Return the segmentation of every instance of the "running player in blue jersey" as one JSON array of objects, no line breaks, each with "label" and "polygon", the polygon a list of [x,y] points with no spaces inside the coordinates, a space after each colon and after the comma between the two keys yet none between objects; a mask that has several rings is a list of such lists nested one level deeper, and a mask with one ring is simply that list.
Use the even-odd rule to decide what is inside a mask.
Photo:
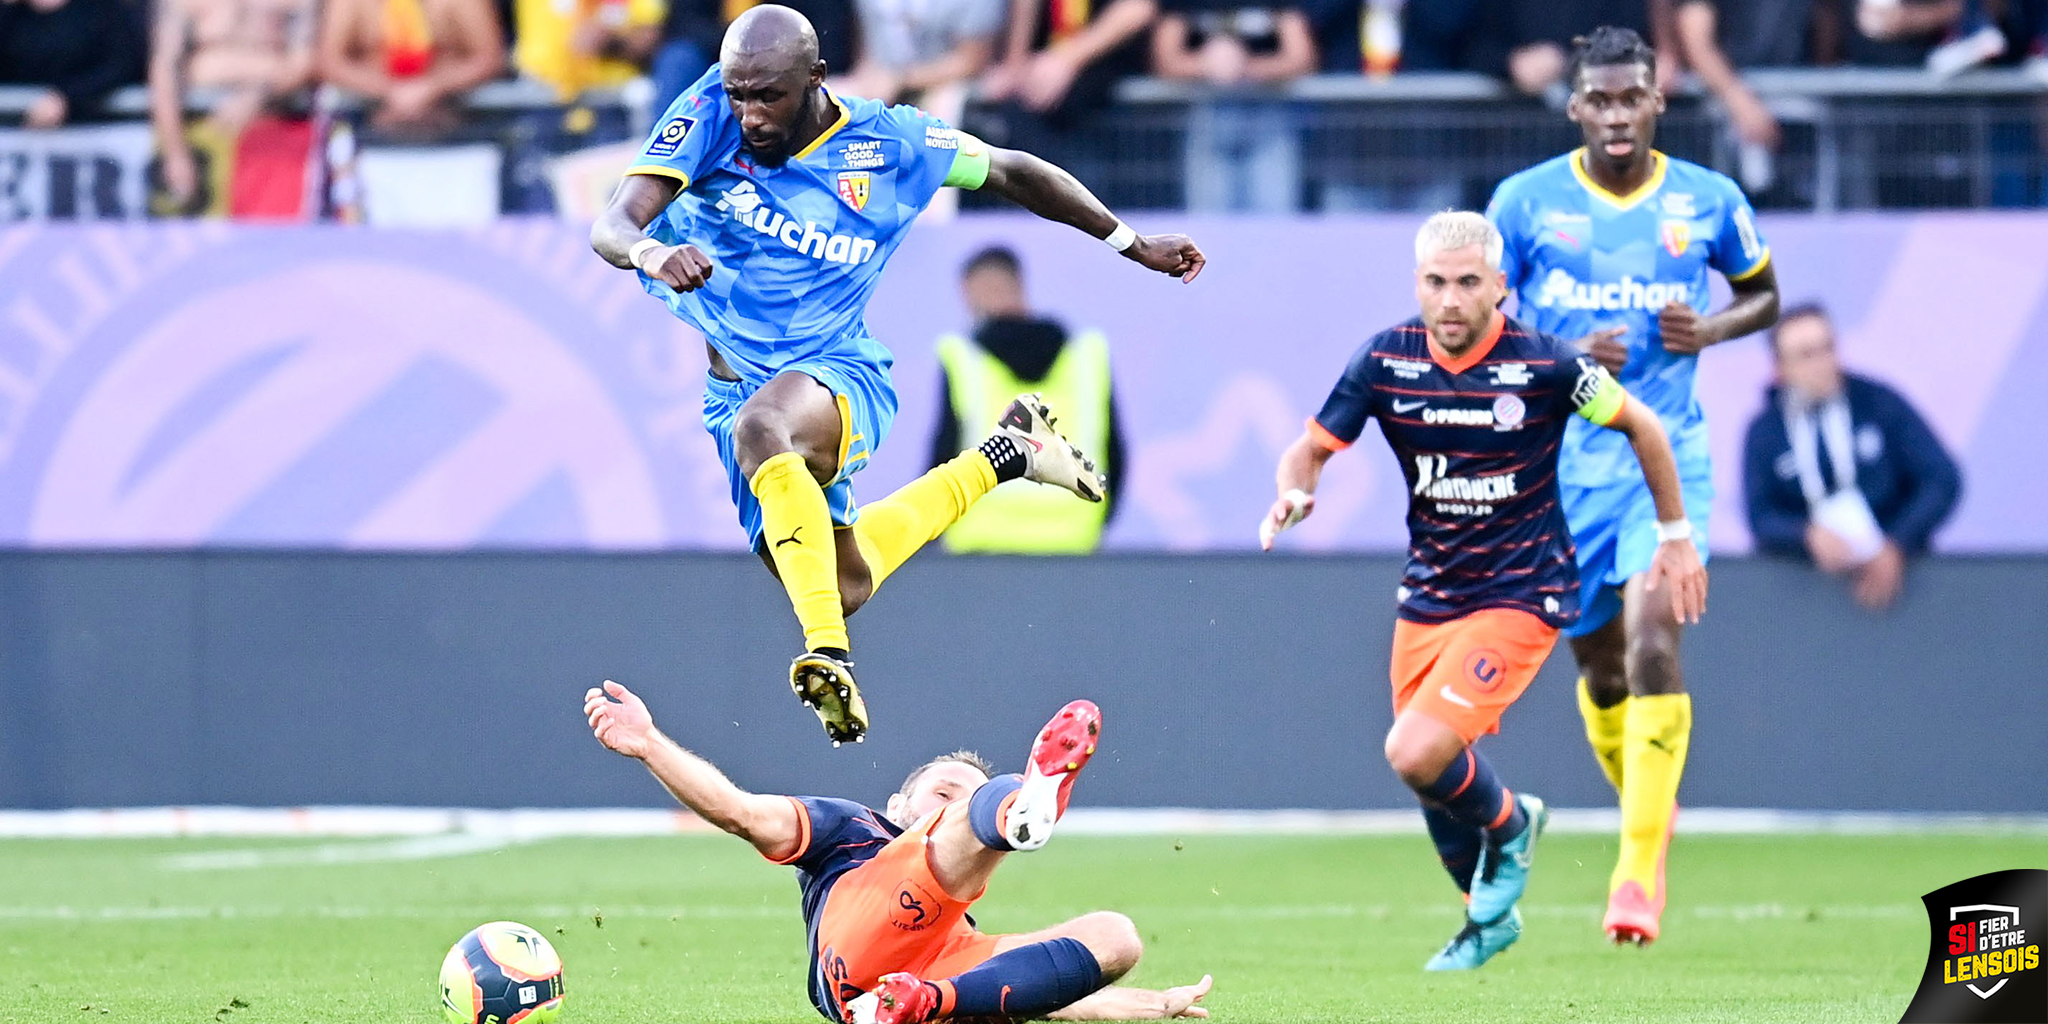
[{"label": "running player in blue jersey", "polygon": [[[1661,520],[1685,517],[1675,457],[1657,416],[1573,345],[1509,319],[1498,307],[1506,296],[1501,234],[1478,213],[1446,212],[1429,218],[1416,239],[1416,293],[1422,316],[1377,335],[1359,348],[1320,411],[1278,463],[1278,496],[1261,526],[1262,548],[1313,510],[1313,492],[1328,459],[1360,437],[1368,419],[1377,419],[1410,489],[1408,563],[1399,587],[1391,673],[1396,719],[1384,742],[1388,763],[1418,796],[1441,862],[1468,899],[1465,924],[1426,969],[1474,969],[1520,938],[1521,920],[1517,907],[1546,814],[1542,800],[1509,791],[1474,746],[1528,686],[1554,646],[1557,633],[1579,618],[1579,580],[1559,495],[1557,460],[1568,425],[1608,428],[1630,447]],[[1675,619],[1695,619],[1704,609],[1707,579],[1696,550],[1683,538],[1656,545],[1644,586]]]},{"label": "running player in blue jersey", "polygon": [[881,811],[844,799],[744,792],[711,764],[682,748],[656,728],[645,702],[616,682],[586,691],[584,710],[598,742],[618,753],[640,760],[671,794],[705,821],[747,842],[772,863],[795,867],[808,934],[810,999],[827,1020],[849,1024],[907,1024],[947,1018],[1125,1020],[1208,1016],[1201,1004],[1212,979],[1160,991],[1114,985],[1139,961],[1143,945],[1130,918],[1115,912],[1093,912],[1029,934],[994,934],[979,930],[968,913],[1008,854],[1045,847],[1066,807],[1079,773],[1097,750],[1102,720],[1094,703],[1075,700],[1053,716],[1033,744],[1024,774],[995,775],[986,761],[969,750],[943,755],[914,769]]},{"label": "running player in blue jersey", "polygon": [[[1707,518],[1712,497],[1704,416],[1693,391],[1697,354],[1708,346],[1765,328],[1776,319],[1779,302],[1775,271],[1747,200],[1732,179],[1650,148],[1664,101],[1654,79],[1655,55],[1632,30],[1604,27],[1575,42],[1568,114],[1582,129],[1584,147],[1512,176],[1498,187],[1487,213],[1507,239],[1504,265],[1520,318],[1543,332],[1576,339],[1661,419],[1677,456],[1688,518],[1662,517],[1634,460],[1613,435],[1576,422],[1567,432],[1559,480],[1580,569],[1582,616],[1566,631],[1580,669],[1579,704],[1596,757],[1620,795],[1621,837],[1603,928],[1613,941],[1646,943],[1656,938],[1665,901],[1664,861],[1690,735],[1691,709],[1679,665],[1680,621],[1644,592],[1654,549],[1673,539],[1690,539],[1706,555]],[[1732,304],[1709,315],[1709,269],[1724,275],[1735,293]]]},{"label": "running player in blue jersey", "polygon": [[720,61],[668,108],[592,231],[592,247],[612,265],[638,271],[644,287],[705,335],[711,352],[704,418],[732,481],[732,495],[752,547],[782,581],[805,635],[807,650],[791,664],[791,687],[817,712],[833,742],[863,739],[869,719],[852,671],[845,619],[899,566],[999,482],[1021,478],[1062,487],[1097,502],[1106,486],[1090,461],[1056,432],[1050,409],[1035,395],[1020,396],[984,443],[885,498],[856,511],[850,481],[885,438],[897,408],[889,351],[867,332],[863,312],[884,265],[916,217],[944,185],[985,190],[1096,236],[1141,265],[1191,282],[1205,265],[1203,253],[1184,235],[1139,236],[1068,174],[1030,154],[994,148],[917,110],[831,94],[811,24],[791,8],[769,4],[751,8],[734,21],[723,41]]}]

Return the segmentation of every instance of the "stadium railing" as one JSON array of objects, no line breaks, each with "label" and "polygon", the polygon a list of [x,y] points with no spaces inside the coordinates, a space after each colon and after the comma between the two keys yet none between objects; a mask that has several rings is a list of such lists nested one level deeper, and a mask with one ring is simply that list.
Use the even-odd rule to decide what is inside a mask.
[{"label": "stadium railing", "polygon": [[[1758,70],[1744,76],[1782,122],[1785,142],[1770,164],[1767,184],[1744,172],[1744,159],[1719,105],[1689,84],[1674,97],[1659,132],[1662,148],[1749,180],[1759,205],[1826,213],[1854,209],[2048,205],[2042,155],[2048,144],[2048,85],[2018,69],[1986,69],[1944,80],[1915,69],[1830,68]],[[1255,97],[1299,104],[1308,111],[1302,138],[1308,209],[1482,206],[1495,183],[1509,174],[1578,144],[1577,131],[1561,114],[1485,75],[1451,73],[1399,75],[1378,79],[1346,75],[1314,76],[1268,91],[1225,93],[1190,83],[1135,78],[1120,85],[1115,106],[1072,145],[1076,163],[1089,163],[1107,191],[1152,205],[1177,206],[1186,111],[1220,97]]]},{"label": "stadium railing", "polygon": [[[1120,84],[1114,105],[1056,143],[1048,155],[1065,162],[1115,205],[1134,208],[1177,208],[1186,204],[1189,113],[1205,103],[1256,101],[1296,122],[1287,132],[1300,152],[1302,208],[1322,212],[1482,205],[1493,185],[1506,175],[1577,144],[1576,131],[1557,110],[1514,94],[1492,77],[1466,73],[1417,73],[1374,79],[1351,75],[1319,75],[1263,90],[1219,90],[1203,85],[1139,78]],[[1745,75],[1784,126],[1784,145],[1767,163],[1741,151],[1718,105],[1693,88],[1680,89],[1660,129],[1661,148],[1744,178],[1760,207],[1828,212],[1858,209],[2048,206],[2048,85],[2017,69],[1982,69],[1945,80],[1911,69],[1762,69]],[[548,87],[524,80],[493,82],[469,94],[470,137],[490,137],[522,114],[559,105]],[[0,125],[17,123],[37,88],[0,86]],[[146,90],[135,86],[116,93],[108,105],[113,117],[146,118]],[[632,110],[616,90],[586,95],[583,106],[629,109],[634,123],[645,124],[646,111]],[[1000,136],[1001,112],[978,105],[968,111],[967,125]],[[192,109],[206,110],[212,97],[196,91]]]}]

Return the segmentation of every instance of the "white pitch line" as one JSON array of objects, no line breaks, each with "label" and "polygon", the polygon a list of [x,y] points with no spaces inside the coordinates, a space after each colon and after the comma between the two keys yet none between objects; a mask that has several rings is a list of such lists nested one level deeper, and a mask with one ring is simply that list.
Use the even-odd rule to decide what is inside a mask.
[{"label": "white pitch line", "polygon": [[545,905],[512,905],[429,907],[323,906],[290,907],[276,906],[74,906],[0,906],[0,920],[112,922],[201,919],[393,919],[522,917],[536,919],[586,918],[599,910],[606,918],[740,919],[785,917],[800,920],[800,909],[792,903],[788,906],[692,907],[613,907]]},{"label": "white pitch line", "polygon": [[162,859],[162,867],[176,871],[245,870],[271,867],[413,861],[469,855],[501,849],[520,841],[510,837],[464,832],[455,832],[368,842],[319,844],[314,846],[216,850],[168,856]]},{"label": "white pitch line", "polygon": [[[296,808],[179,807],[0,811],[0,838],[96,838],[202,836],[251,837],[390,837],[459,834],[525,840],[560,837],[654,836],[713,831],[709,825],[680,809],[611,808],[486,810],[482,809],[329,806]],[[1063,819],[1062,830],[1072,835],[1418,835],[1424,830],[1414,809],[1333,811],[1311,810],[1216,810],[1173,808],[1076,808]],[[1731,808],[1684,808],[1677,817],[1676,832],[1688,835],[1894,835],[1951,834],[2048,836],[2048,815],[1919,812],[1809,811]],[[1550,828],[1557,833],[1613,835],[1618,827],[1618,812],[1611,808],[1553,809]]]},{"label": "white pitch line", "polygon": [[[1061,830],[1069,834],[1135,835],[1194,834],[1361,835],[1420,835],[1425,831],[1420,815],[1412,809],[1352,811],[1279,810],[1241,811],[1168,808],[1107,809],[1075,808],[1062,819]],[[1937,812],[1808,811],[1734,808],[1681,808],[1675,826],[1676,833],[1692,835],[1896,835],[1933,834],[2048,834],[2048,815],[2003,815]],[[1619,829],[1619,811],[1612,808],[1553,808],[1547,829],[1550,833],[1612,835]]]},{"label": "white pitch line", "polygon": [[[534,920],[589,918],[596,911],[611,919],[787,919],[796,923],[800,913],[793,903],[728,906],[620,906],[514,905],[429,907],[409,906],[120,906],[0,906],[0,921],[134,922],[198,919],[392,919],[509,917]],[[1140,904],[1120,908],[1143,922],[1339,919],[1381,920],[1398,917],[1439,917],[1456,909],[1453,901],[1421,900],[1410,904],[1356,903],[1250,905]],[[1923,912],[1919,906],[1902,904],[1801,906],[1770,903],[1765,904],[1677,906],[1669,914],[1740,923],[1821,920],[1918,920]],[[1583,920],[1597,919],[1605,909],[1603,903],[1522,903],[1526,917]],[[1059,918],[1062,908],[1034,907],[1033,915]]]}]

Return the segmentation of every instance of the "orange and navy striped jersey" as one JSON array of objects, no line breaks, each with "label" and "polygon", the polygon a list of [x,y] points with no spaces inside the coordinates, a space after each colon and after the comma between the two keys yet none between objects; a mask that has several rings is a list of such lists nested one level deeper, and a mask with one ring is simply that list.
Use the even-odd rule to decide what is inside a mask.
[{"label": "orange and navy striped jersey", "polygon": [[1575,413],[1604,426],[1618,416],[1626,396],[1605,370],[1566,341],[1534,331],[1500,313],[1488,333],[1454,361],[1433,352],[1420,318],[1384,331],[1359,348],[1309,428],[1311,436],[1332,451],[1347,447],[1360,436],[1368,418],[1376,418],[1403,471],[1409,493],[1410,555],[1398,593],[1400,618],[1421,623],[1446,622],[1481,608],[1504,607],[1528,611],[1556,628],[1575,622],[1580,612],[1575,553],[1559,500],[1557,463],[1566,424]]},{"label": "orange and navy striped jersey", "polygon": [[808,946],[813,963],[808,989],[813,1005],[829,1019],[838,1020],[839,994],[832,988],[832,980],[818,969],[818,929],[830,891],[844,874],[877,856],[903,830],[876,810],[849,800],[806,796],[789,798],[797,807],[800,826],[799,845],[792,854],[775,862],[797,868]]}]

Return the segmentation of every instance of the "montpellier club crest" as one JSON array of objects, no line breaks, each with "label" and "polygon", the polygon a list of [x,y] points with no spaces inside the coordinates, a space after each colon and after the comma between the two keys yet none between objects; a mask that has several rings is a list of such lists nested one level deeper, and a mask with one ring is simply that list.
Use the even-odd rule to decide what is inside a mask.
[{"label": "montpellier club crest", "polygon": [[1691,239],[1689,220],[1666,220],[1661,223],[1661,237],[1664,248],[1674,258],[1681,258],[1689,247]]},{"label": "montpellier club crest", "polygon": [[841,198],[856,211],[863,211],[870,196],[871,174],[867,171],[841,171],[837,176],[837,191]]},{"label": "montpellier club crest", "polygon": [[1520,397],[1511,393],[1503,393],[1496,396],[1493,407],[1496,430],[1512,430],[1520,427],[1526,416],[1526,405]]}]

